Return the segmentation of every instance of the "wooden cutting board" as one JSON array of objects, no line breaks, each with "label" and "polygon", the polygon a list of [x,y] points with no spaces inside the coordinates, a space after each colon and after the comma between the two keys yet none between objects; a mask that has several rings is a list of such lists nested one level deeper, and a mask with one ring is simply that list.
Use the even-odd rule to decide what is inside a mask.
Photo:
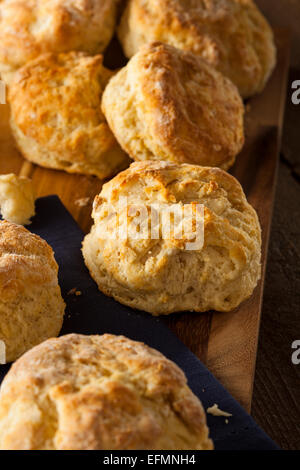
[{"label": "wooden cutting board", "polygon": [[[250,411],[257,348],[267,250],[272,213],[277,166],[283,119],[289,57],[289,41],[286,31],[276,31],[276,39],[278,50],[278,60],[277,67],[263,94],[252,99],[247,103],[246,126],[246,144],[231,173],[239,179],[245,191],[249,201],[257,209],[262,227],[263,243],[263,276],[251,299],[231,313],[212,313],[203,314],[187,313],[172,315],[165,320],[186,345],[200,358],[231,393],[246,409]],[[56,193],[86,233],[91,225],[90,213],[94,196],[100,192],[103,182],[94,177],[72,175],[59,171],[44,169],[25,161],[16,149],[8,125],[9,110],[8,105],[0,105],[0,174],[12,172],[32,177],[39,197]],[[117,56],[118,65],[123,61],[112,45],[107,53],[106,63],[111,65]],[[77,201],[83,198],[89,198],[86,206],[81,207]]]}]

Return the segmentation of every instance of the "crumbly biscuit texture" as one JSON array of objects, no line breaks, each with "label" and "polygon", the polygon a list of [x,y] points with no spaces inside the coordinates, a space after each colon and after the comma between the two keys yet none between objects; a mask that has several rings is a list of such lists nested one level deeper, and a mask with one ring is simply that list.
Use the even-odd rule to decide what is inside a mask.
[{"label": "crumbly biscuit texture", "polygon": [[188,387],[184,374],[174,363],[168,360],[160,353],[141,343],[133,341],[121,336],[106,335],[100,336],[86,336],[73,334],[54,339],[50,339],[27,353],[15,363],[2,384],[0,395],[0,449],[43,450],[130,450],[140,449],[171,450],[191,449],[204,450],[212,449],[213,445],[209,438],[205,415],[201,403]]},{"label": "crumbly biscuit texture", "polygon": [[163,160],[181,163],[191,163],[210,166],[216,166],[227,169],[232,165],[244,142],[243,120],[244,106],[236,88],[229,80],[200,58],[192,54],[158,42],[154,42],[143,46],[127,65],[111,79],[104,92],[102,102],[102,108],[110,126],[123,149],[135,160]]},{"label": "crumbly biscuit texture", "polygon": [[29,61],[46,52],[66,52],[74,50],[83,51],[92,54],[103,52],[112,37],[116,21],[118,0],[0,0],[0,73],[7,82],[11,80],[15,71]]},{"label": "crumbly biscuit texture", "polygon": [[21,225],[26,225],[30,224],[30,220],[35,214],[35,195],[32,181],[28,178],[24,177],[19,177],[14,174],[7,174],[3,175],[0,175],[0,211],[4,220]]},{"label": "crumbly biscuit texture", "polygon": [[[163,162],[135,162],[104,186],[99,196],[95,198],[93,211],[94,225],[83,242],[83,253],[86,264],[102,292],[129,306],[146,311],[155,315],[183,311],[203,312],[210,310],[229,312],[251,295],[260,277],[261,269],[261,232],[257,214],[247,201],[240,184],[234,177],[219,169],[186,164],[179,165]],[[196,204],[204,205],[204,245],[187,245],[187,241],[195,238],[195,228],[180,230],[181,219],[174,218],[170,231],[165,232],[166,217],[172,205],[185,205],[187,221]],[[149,214],[154,208],[159,217],[148,218],[149,230],[141,229],[139,216],[146,209]],[[143,236],[138,237],[139,229]]]},{"label": "crumbly biscuit texture", "polygon": [[262,91],[275,66],[276,58],[276,51],[272,29],[260,11],[252,0],[129,0],[119,25],[118,34],[126,56],[130,57],[136,53],[143,44],[156,40],[168,43],[178,48],[190,51],[202,57],[232,80],[239,89],[241,95],[245,98]]},{"label": "crumbly biscuit texture", "polygon": [[36,235],[32,234],[22,226],[13,224],[6,221],[0,221],[0,340],[4,342],[6,351],[6,362],[12,362],[29,349],[50,337],[57,336],[62,326],[65,305],[63,301],[58,283],[58,267],[51,248],[46,242]]},{"label": "crumbly biscuit texture", "polygon": [[8,96],[11,107],[11,127],[18,146],[23,155],[30,161],[49,168],[61,169],[71,173],[91,174],[103,178],[111,176],[121,169],[127,168],[128,157],[118,144],[108,125],[100,107],[102,92],[113,73],[102,65],[103,56],[99,55],[91,57],[81,52],[71,52],[66,54],[57,54],[47,53],[26,65],[17,72],[9,88]]}]

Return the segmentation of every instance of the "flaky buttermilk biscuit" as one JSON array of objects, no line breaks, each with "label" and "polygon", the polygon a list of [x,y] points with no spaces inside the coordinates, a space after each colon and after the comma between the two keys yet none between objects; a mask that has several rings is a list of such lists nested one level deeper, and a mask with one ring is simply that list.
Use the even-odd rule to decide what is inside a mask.
[{"label": "flaky buttermilk biscuit", "polygon": [[120,23],[118,34],[126,56],[130,57],[136,53],[143,44],[156,40],[168,43],[181,49],[190,51],[206,60],[233,81],[244,98],[262,91],[275,65],[276,53],[272,31],[268,23],[252,0],[129,0]]},{"label": "flaky buttermilk biscuit", "polygon": [[103,56],[99,55],[92,57],[80,52],[72,52],[65,54],[57,54],[47,53],[30,62],[17,72],[9,88],[8,96],[11,107],[11,127],[18,147],[27,160],[48,168],[61,169],[71,173],[79,173],[95,175],[101,178],[106,178],[127,166],[128,157],[118,144],[108,125],[100,107],[102,92],[113,73],[102,65]]},{"label": "flaky buttermilk biscuit", "polygon": [[[240,184],[234,177],[219,169],[186,164],[179,165],[163,162],[148,161],[131,164],[129,169],[121,173],[104,186],[99,196],[95,198],[93,211],[94,225],[83,241],[83,253],[86,265],[101,291],[124,304],[156,315],[182,311],[204,312],[212,309],[226,312],[232,310],[251,295],[260,277],[261,269],[261,233],[257,214],[247,201]],[[175,222],[174,231],[170,231],[170,236],[162,236],[164,226],[162,217],[159,218],[159,235],[156,239],[150,231],[145,239],[135,237],[135,233],[130,231],[116,233],[113,219],[114,213],[118,214],[118,225],[122,228],[131,224],[133,219],[130,207],[142,206],[150,209],[151,205],[170,206],[176,204],[194,205],[195,203],[204,205],[204,246],[190,250],[184,241],[188,234],[177,239],[176,235],[180,222]],[[127,207],[122,203],[121,198],[127,202]]]},{"label": "flaky buttermilk biscuit", "polygon": [[5,343],[6,351],[6,362],[10,362],[16,359],[25,352],[34,346],[53,336],[57,336],[62,326],[65,305],[63,301],[58,283],[58,267],[54,257],[53,251],[49,245],[39,237],[31,233],[23,227],[0,220],[0,340]]},{"label": "flaky buttermilk biscuit", "polygon": [[236,88],[230,81],[201,59],[192,54],[161,43],[152,43],[145,46],[130,60],[128,64],[111,79],[104,92],[102,102],[102,108],[109,124],[121,146],[135,160],[164,160],[181,163],[192,163],[201,165],[216,166],[228,169],[233,163],[244,142],[243,124],[244,106]]},{"label": "flaky buttermilk biscuit", "polygon": [[45,52],[65,52],[73,50],[85,51],[91,54],[103,52],[112,37],[115,25],[116,17],[117,0],[0,0],[0,74],[8,83],[16,69]]},{"label": "flaky buttermilk biscuit", "polygon": [[178,450],[188,449],[203,450],[213,449],[212,443],[208,436],[205,416],[201,403],[188,387],[184,374],[177,366],[157,351],[141,343],[133,341],[121,336],[106,335],[100,336],[86,336],[73,334],[47,341],[30,351],[14,364],[1,386],[0,397],[0,449],[25,450],[133,450],[137,449]]}]

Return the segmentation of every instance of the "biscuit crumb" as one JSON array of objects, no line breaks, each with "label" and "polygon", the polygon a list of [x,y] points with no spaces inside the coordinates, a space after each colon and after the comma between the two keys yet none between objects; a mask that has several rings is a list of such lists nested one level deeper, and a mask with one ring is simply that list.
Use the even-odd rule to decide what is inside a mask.
[{"label": "biscuit crumb", "polygon": [[69,290],[67,294],[68,295],[74,295],[76,291],[76,288],[73,288]]},{"label": "biscuit crumb", "polygon": [[28,225],[32,222],[30,220],[35,214],[35,198],[32,180],[25,177],[20,177],[12,173],[10,174],[0,175],[0,211],[4,219],[9,222],[21,225]]},{"label": "biscuit crumb", "polygon": [[84,198],[80,198],[75,200],[75,205],[81,208],[84,207],[85,207],[89,204],[90,200],[90,197],[86,197]]},{"label": "biscuit crumb", "polygon": [[71,289],[70,290],[67,294],[67,295],[71,295],[80,296],[82,295],[82,292],[75,287]]},{"label": "biscuit crumb", "polygon": [[218,404],[215,404],[211,407],[207,408],[207,413],[212,415],[215,416],[221,416],[230,417],[233,415],[230,413],[226,412],[219,409]]}]

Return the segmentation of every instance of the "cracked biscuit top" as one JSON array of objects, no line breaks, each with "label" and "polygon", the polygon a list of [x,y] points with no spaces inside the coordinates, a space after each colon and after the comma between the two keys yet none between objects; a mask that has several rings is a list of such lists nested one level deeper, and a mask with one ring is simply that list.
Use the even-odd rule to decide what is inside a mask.
[{"label": "cracked biscuit top", "polygon": [[59,54],[47,53],[40,56],[19,69],[11,83],[9,89],[8,97],[11,108],[11,128],[17,144],[24,157],[31,161],[44,167],[64,170],[70,173],[78,173],[95,175],[102,179],[111,176],[120,170],[126,168],[129,159],[116,140],[107,123],[100,106],[103,91],[113,72],[104,67],[102,55],[90,56],[85,53],[73,51]]},{"label": "cracked biscuit top", "polygon": [[153,41],[161,41],[200,56],[232,80],[238,88],[241,94],[245,98],[262,91],[275,66],[276,58],[276,51],[272,29],[260,11],[252,0],[129,0],[124,11],[118,30],[118,34],[126,56],[130,57],[136,53],[143,44]]},{"label": "cracked biscuit top", "polygon": [[112,37],[115,25],[117,11],[117,0],[0,0],[0,75],[9,82],[14,71],[39,55],[46,52],[65,52],[73,50],[85,51],[91,54],[103,52]]},{"label": "cracked biscuit top", "polygon": [[212,443],[208,436],[205,414],[199,400],[190,390],[183,372],[173,363],[157,351],[141,343],[119,336],[108,335],[98,336],[86,336],[74,334],[54,339],[50,339],[29,352],[13,365],[3,382],[0,393],[0,449],[47,450],[124,450],[145,449],[170,450],[193,449],[212,449]]},{"label": "cracked biscuit top", "polygon": [[102,108],[109,125],[123,149],[135,160],[163,160],[180,163],[190,163],[208,166],[217,166],[227,170],[233,164],[244,143],[244,131],[243,126],[244,106],[236,88],[229,80],[200,58],[192,54],[162,43],[155,42],[143,46],[124,68],[119,71],[109,82],[103,94]]},{"label": "cracked biscuit top", "polygon": [[[261,269],[261,232],[258,217],[253,207],[248,203],[241,186],[235,178],[219,168],[200,167],[196,165],[149,161],[135,163],[104,185],[100,194],[95,198],[93,211],[94,225],[83,241],[83,256],[92,276],[102,292],[129,306],[157,315],[181,311],[205,312],[209,310],[230,311],[251,295],[260,277]],[[185,239],[191,239],[193,232],[187,223],[179,239],[177,235],[181,222],[174,215],[174,224],[170,226],[171,232],[165,231],[167,211],[173,206],[180,207],[184,205],[191,210],[198,204],[203,206],[204,245],[186,246]],[[137,236],[134,227],[135,218],[131,208],[140,207],[146,213],[157,206],[162,209],[148,232],[140,230],[141,236]],[[154,225],[159,229],[157,237],[152,230]],[[114,224],[116,212],[118,216],[118,224]]]},{"label": "cracked biscuit top", "polygon": [[4,342],[6,351],[6,362],[14,361],[26,351],[50,337],[57,336],[62,326],[65,306],[58,282],[58,266],[55,260],[53,251],[46,241],[21,226],[4,221],[0,221],[0,340]]}]

